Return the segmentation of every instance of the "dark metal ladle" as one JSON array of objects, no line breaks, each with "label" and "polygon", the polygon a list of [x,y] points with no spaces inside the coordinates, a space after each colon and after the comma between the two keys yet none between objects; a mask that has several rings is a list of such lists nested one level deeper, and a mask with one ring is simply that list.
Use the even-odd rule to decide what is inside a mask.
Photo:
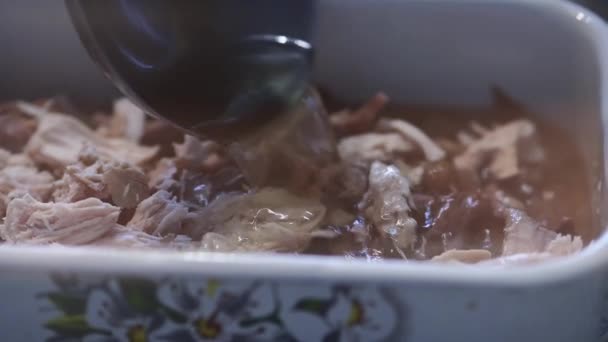
[{"label": "dark metal ladle", "polygon": [[192,133],[226,140],[235,135],[244,133],[286,112],[307,91],[312,65],[312,49],[310,42],[315,5],[313,0],[65,0],[72,19],[84,45],[92,57],[120,90],[152,115],[163,118]]}]

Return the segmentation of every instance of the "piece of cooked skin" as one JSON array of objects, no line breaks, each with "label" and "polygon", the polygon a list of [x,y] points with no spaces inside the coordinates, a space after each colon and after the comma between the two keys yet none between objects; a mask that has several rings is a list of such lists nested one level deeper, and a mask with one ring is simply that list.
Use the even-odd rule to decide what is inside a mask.
[{"label": "piece of cooked skin", "polygon": [[400,174],[399,169],[394,166],[386,165],[380,162],[374,162],[371,166],[369,177],[369,188],[360,206],[365,212],[366,218],[373,223],[376,229],[380,234],[393,240],[396,248],[400,250],[400,254],[405,257],[403,250],[407,250],[411,248],[416,239],[416,232],[417,222],[410,216],[411,206],[411,198],[410,185],[408,179]]},{"label": "piece of cooked skin", "polygon": [[465,152],[459,155],[454,158],[454,163],[457,169],[464,170],[479,170],[486,159],[490,158],[489,171],[496,179],[505,179],[519,174],[519,150],[522,140],[531,139],[534,135],[536,130],[535,126],[531,121],[522,119],[513,121],[486,132],[482,134],[481,138],[468,144]]},{"label": "piece of cooked skin", "polygon": [[386,105],[389,101],[388,96],[383,93],[378,93],[356,111],[344,110],[330,115],[330,123],[338,135],[346,135],[362,133],[371,129],[378,118],[380,112]]},{"label": "piece of cooked skin", "polygon": [[370,163],[376,161],[388,162],[393,160],[399,155],[413,150],[414,146],[401,135],[396,133],[374,133],[372,132],[345,137],[339,141],[337,147],[340,158],[351,163],[366,162]]},{"label": "piece of cooked skin", "polygon": [[100,155],[112,160],[130,163],[134,165],[142,165],[154,158],[159,148],[139,145],[122,138],[103,138],[98,135],[80,121],[64,114],[48,112],[43,108],[22,102],[18,104],[20,109],[38,120],[38,126],[25,148],[28,155],[37,163],[59,170],[71,164],[78,162],[78,156],[83,147],[87,144],[94,146]]},{"label": "piece of cooked skin", "polygon": [[98,199],[91,198],[73,203],[43,203],[37,200],[27,193],[13,192],[9,197],[5,222],[0,235],[5,240],[11,243],[40,244],[60,243],[67,245],[83,245],[93,242],[112,230],[116,225],[120,210],[119,208],[103,202]]},{"label": "piece of cooked skin", "polygon": [[161,190],[143,201],[139,204],[132,219],[127,225],[128,228],[139,230],[155,236],[165,236],[169,234],[180,234],[182,231],[182,224],[188,213],[188,209],[177,201],[169,192]]},{"label": "piece of cooked skin", "polygon": [[325,216],[326,208],[317,199],[297,197],[283,189],[273,188],[264,188],[255,193],[236,195],[227,195],[219,197],[208,206],[195,213],[190,214],[185,226],[187,234],[195,239],[203,238],[203,248],[214,246],[243,251],[267,251],[296,252],[304,250],[308,245],[314,232]]},{"label": "piece of cooked skin", "polygon": [[492,255],[489,251],[485,250],[473,249],[471,250],[449,250],[445,252],[440,255],[434,257],[430,260],[437,262],[453,262],[470,264],[474,264],[483,261],[491,259]]},{"label": "piece of cooked skin", "polygon": [[122,208],[134,208],[148,196],[149,192],[147,176],[140,170],[128,164],[105,159],[97,153],[96,149],[90,146],[86,146],[79,154],[79,162],[66,167],[63,178],[55,183],[54,201],[63,202],[71,202],[93,197],[105,200],[110,200],[116,205]]},{"label": "piece of cooked skin", "polygon": [[417,145],[422,151],[428,161],[437,161],[443,159],[446,155],[445,151],[421,130],[417,127],[401,119],[381,119],[378,123],[378,129],[382,131],[396,132]]}]

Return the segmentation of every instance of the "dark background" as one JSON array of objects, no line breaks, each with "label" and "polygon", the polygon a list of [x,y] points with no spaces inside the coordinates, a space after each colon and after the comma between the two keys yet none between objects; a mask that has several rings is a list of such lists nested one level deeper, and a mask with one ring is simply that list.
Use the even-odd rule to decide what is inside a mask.
[{"label": "dark background", "polygon": [[577,0],[579,1],[574,1],[589,8],[608,19],[608,0]]}]

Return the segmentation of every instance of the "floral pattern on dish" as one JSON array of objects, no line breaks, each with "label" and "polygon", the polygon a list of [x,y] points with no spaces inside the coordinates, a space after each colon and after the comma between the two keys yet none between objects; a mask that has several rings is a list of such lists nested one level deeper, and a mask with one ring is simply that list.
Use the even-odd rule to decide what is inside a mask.
[{"label": "floral pattern on dish", "polygon": [[405,335],[402,327],[405,319],[399,303],[392,298],[387,290],[373,286],[307,285],[261,281],[247,281],[204,279],[182,279],[171,278],[156,280],[137,278],[101,278],[85,282],[75,276],[54,276],[55,289],[40,296],[57,313],[56,317],[46,322],[45,327],[52,335],[48,342],[71,341],[113,341],[124,342],[173,341],[199,342],[216,341],[324,341],[390,341],[397,333],[401,341]]}]

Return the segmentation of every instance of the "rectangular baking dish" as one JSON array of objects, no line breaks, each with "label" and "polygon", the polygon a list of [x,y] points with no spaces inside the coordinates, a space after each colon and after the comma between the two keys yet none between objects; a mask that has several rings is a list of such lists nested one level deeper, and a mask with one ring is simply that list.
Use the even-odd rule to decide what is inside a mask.
[{"label": "rectangular baking dish", "polygon": [[[593,341],[603,339],[608,332],[608,238],[604,234],[579,255],[538,265],[509,268],[464,267],[391,261],[376,263],[310,256],[109,251],[74,248],[59,249],[0,247],[0,339],[4,341],[164,341]],[[386,91],[397,103],[481,107],[490,105],[489,85],[498,85],[544,119],[558,124],[575,137],[584,155],[592,184],[580,184],[592,188],[596,228],[606,224],[605,170],[607,158],[604,138],[608,128],[608,30],[600,18],[573,3],[555,0],[439,0],[417,1],[381,0],[322,0],[317,31],[317,81],[345,101],[361,101],[378,90]],[[0,76],[0,99],[30,98],[62,93],[90,102],[103,102],[117,94],[89,60],[80,46],[63,7],[58,2],[25,0],[0,2]]]}]

